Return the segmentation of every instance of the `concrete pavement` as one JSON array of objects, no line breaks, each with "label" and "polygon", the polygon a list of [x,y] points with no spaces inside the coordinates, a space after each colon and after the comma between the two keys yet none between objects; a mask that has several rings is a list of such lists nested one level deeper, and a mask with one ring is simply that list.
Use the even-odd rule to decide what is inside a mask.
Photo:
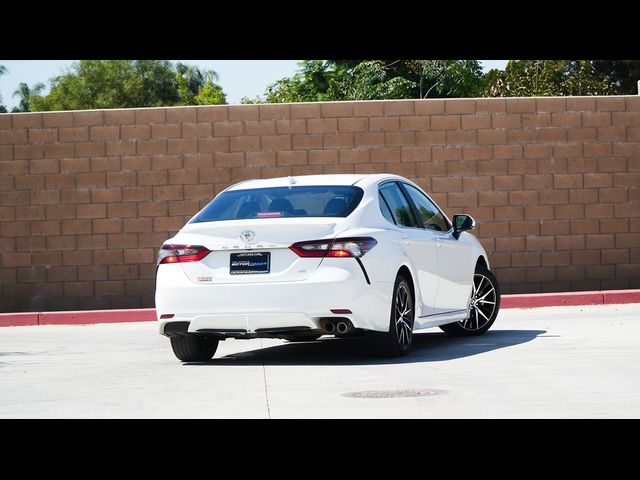
[{"label": "concrete pavement", "polygon": [[278,340],[222,341],[212,362],[200,364],[182,364],[174,358],[167,339],[157,334],[155,323],[103,324],[88,326],[49,325],[33,327],[8,327],[0,329],[0,418],[424,418],[576,417],[587,418],[640,417],[640,304],[502,310],[492,330],[482,337],[450,338],[435,328],[415,335],[413,353],[402,359],[372,359],[360,340],[337,340],[327,337],[316,342],[293,344]]}]

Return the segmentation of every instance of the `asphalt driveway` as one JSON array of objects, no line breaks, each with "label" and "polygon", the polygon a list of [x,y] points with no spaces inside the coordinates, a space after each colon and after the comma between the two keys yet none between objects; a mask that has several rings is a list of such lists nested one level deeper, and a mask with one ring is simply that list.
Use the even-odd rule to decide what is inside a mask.
[{"label": "asphalt driveway", "polygon": [[223,341],[211,363],[183,364],[174,358],[167,339],[157,334],[154,322],[81,326],[0,327],[0,417],[5,418],[415,418],[584,417],[640,417],[640,304],[502,310],[491,332],[476,338],[451,338],[434,329],[415,335],[412,355],[398,359],[372,359],[361,340],[337,340],[326,336],[315,342],[296,344],[278,340]]}]

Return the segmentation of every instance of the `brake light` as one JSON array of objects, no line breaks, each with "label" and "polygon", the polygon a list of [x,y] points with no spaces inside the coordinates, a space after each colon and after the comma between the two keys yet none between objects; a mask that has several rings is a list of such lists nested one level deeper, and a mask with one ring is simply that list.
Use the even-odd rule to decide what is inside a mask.
[{"label": "brake light", "polygon": [[362,256],[360,255],[353,255],[350,251],[344,250],[330,250],[327,252],[327,256],[332,257],[345,257]]},{"label": "brake light", "polygon": [[363,256],[377,244],[376,239],[369,237],[355,237],[351,238],[345,238],[330,240],[323,240],[298,242],[288,247],[300,257],[342,257],[359,258]]},{"label": "brake light", "polygon": [[161,248],[158,255],[158,264],[165,264],[183,262],[192,262],[200,260],[211,252],[206,247],[195,245],[169,245],[165,244]]}]

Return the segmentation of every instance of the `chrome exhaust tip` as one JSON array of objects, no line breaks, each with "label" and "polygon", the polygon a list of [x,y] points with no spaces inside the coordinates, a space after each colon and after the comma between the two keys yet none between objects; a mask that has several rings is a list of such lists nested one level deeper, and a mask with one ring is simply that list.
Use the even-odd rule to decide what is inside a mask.
[{"label": "chrome exhaust tip", "polygon": [[325,330],[330,333],[334,332],[334,331],[336,328],[333,322],[327,322],[325,326]]},{"label": "chrome exhaust tip", "polygon": [[349,330],[349,326],[346,322],[342,321],[341,321],[337,323],[336,329],[338,333],[343,334],[348,332]]}]

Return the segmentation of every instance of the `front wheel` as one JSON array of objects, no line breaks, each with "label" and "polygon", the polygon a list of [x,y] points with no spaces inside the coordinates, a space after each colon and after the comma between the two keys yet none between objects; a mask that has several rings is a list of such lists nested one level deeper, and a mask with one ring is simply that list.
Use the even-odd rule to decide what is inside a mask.
[{"label": "front wheel", "polygon": [[371,333],[370,342],[375,353],[384,356],[394,357],[406,355],[410,350],[412,342],[412,335],[414,323],[414,310],[413,291],[409,282],[404,276],[398,275],[394,287],[391,309],[389,331],[384,333],[374,332]]},{"label": "front wheel", "polygon": [[178,359],[184,362],[198,362],[211,360],[215,353],[219,342],[219,339],[187,334],[170,338],[172,348],[175,355]]},{"label": "front wheel", "polygon": [[500,305],[500,289],[495,275],[489,270],[482,266],[477,266],[475,272],[473,285],[470,302],[470,310],[469,315],[465,320],[447,325],[440,326],[441,330],[448,334],[456,336],[471,336],[480,335],[486,332],[493,324],[497,316]]}]

